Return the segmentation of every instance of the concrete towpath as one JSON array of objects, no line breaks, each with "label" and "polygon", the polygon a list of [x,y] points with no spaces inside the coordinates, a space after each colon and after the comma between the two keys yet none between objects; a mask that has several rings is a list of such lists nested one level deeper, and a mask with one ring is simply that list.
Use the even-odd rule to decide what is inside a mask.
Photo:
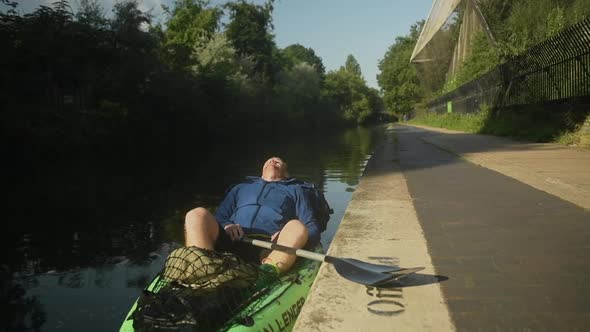
[{"label": "concrete towpath", "polygon": [[551,145],[519,143],[501,138],[397,125],[387,140],[375,151],[356,190],[329,250],[328,254],[379,262],[396,262],[403,266],[426,266],[424,273],[409,278],[394,288],[369,289],[342,279],[328,264],[323,265],[295,327],[296,331],[506,331],[587,331],[590,324],[590,287],[586,282],[590,273],[590,214],[588,202],[588,173],[590,165],[589,151]]},{"label": "concrete towpath", "polygon": [[470,162],[498,172],[587,209],[590,210],[590,149],[569,147],[555,144],[519,142],[505,138],[488,135],[479,135],[444,129],[424,126],[412,126],[415,128],[424,129],[421,139],[440,148],[460,156]]},{"label": "concrete towpath", "polygon": [[423,286],[402,288],[394,284],[379,289],[367,287],[348,281],[337,274],[332,265],[323,263],[293,331],[454,331],[453,327],[440,290],[440,285],[429,256],[425,239],[415,213],[405,180],[397,162],[397,151],[393,128],[390,128],[387,137],[376,150],[369,161],[328,251],[331,256],[355,258],[369,262],[408,267],[421,266],[427,268],[404,282]]}]

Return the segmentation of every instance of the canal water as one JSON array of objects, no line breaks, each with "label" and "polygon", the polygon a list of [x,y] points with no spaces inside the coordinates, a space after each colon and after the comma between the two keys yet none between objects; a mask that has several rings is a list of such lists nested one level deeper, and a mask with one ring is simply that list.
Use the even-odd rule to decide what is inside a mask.
[{"label": "canal water", "polygon": [[327,229],[322,235],[322,244],[328,248],[371,153],[384,134],[384,126],[370,128],[358,128],[311,134],[307,133],[284,135],[258,133],[259,138],[210,143],[215,148],[150,152],[145,150],[141,157],[62,162],[37,168],[35,172],[24,173],[12,181],[10,205],[7,214],[11,228],[2,233],[3,243],[8,245],[0,267],[2,285],[3,331],[116,331],[138,295],[160,269],[169,251],[181,245],[184,213],[200,205],[214,210],[229,186],[250,175],[260,175],[263,162],[271,156],[279,156],[288,162],[291,176],[314,183],[323,190],[334,212]]}]

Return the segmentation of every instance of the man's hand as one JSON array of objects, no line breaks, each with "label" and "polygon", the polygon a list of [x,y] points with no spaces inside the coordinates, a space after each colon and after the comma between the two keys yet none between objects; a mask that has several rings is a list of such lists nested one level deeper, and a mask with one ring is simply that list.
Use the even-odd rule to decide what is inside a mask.
[{"label": "man's hand", "polygon": [[225,232],[229,235],[232,241],[236,241],[240,239],[240,238],[244,236],[244,233],[242,228],[241,225],[237,224],[229,224],[224,227]]}]

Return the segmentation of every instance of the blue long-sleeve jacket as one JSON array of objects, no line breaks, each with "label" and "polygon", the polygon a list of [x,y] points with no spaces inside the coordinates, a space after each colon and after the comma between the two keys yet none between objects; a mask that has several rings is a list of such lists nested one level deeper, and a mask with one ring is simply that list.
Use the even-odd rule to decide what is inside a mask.
[{"label": "blue long-sleeve jacket", "polygon": [[291,178],[286,180],[269,182],[257,177],[248,182],[238,184],[230,190],[216,211],[215,216],[219,224],[223,227],[231,223],[240,224],[246,234],[263,234],[272,235],[281,229],[290,220],[297,219],[304,223],[308,231],[308,239],[306,247],[312,247],[319,243],[320,237],[320,232],[310,199],[300,181]]}]

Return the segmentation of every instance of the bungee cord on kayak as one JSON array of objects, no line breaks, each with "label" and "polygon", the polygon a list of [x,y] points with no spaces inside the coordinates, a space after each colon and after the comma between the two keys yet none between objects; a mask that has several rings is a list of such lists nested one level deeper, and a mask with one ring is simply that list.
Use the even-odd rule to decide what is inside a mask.
[{"label": "bungee cord on kayak", "polygon": [[137,331],[166,330],[177,330],[186,326],[199,331],[212,331],[235,324],[247,322],[252,310],[245,310],[246,303],[250,308],[257,308],[253,304],[271,288],[282,283],[277,275],[260,269],[256,265],[246,262],[237,255],[227,252],[220,252],[193,247],[183,247],[172,251],[166,261],[164,269],[158,274],[154,282],[142,294],[138,301],[136,311],[128,318],[133,320],[133,328]]}]

